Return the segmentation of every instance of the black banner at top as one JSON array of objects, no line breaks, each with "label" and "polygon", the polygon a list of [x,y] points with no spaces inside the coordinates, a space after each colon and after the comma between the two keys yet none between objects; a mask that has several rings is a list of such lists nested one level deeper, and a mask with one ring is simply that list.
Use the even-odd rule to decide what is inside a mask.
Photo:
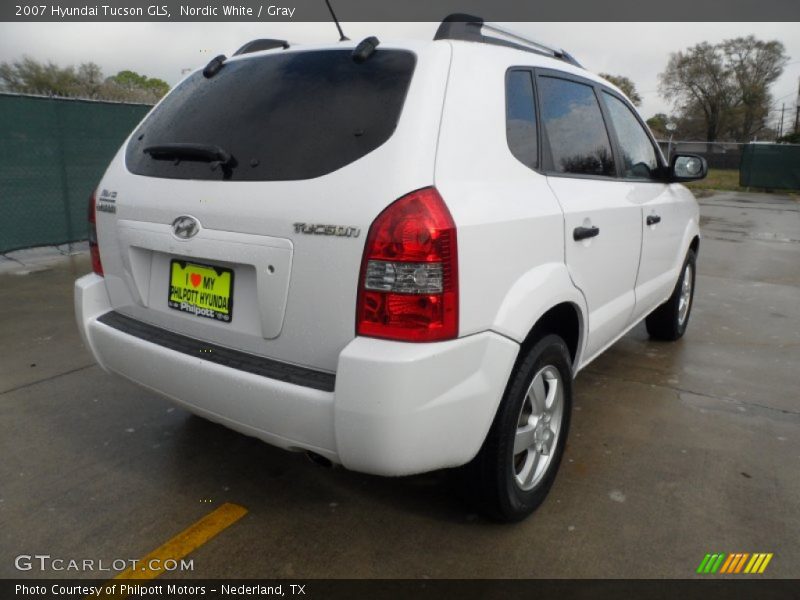
[{"label": "black banner at top", "polygon": [[[800,21],[800,2],[795,0],[429,0],[333,0],[332,4],[340,21],[347,22],[438,22],[451,13],[477,14],[487,21],[506,22],[552,22],[556,21],[625,22],[649,21],[664,22],[773,21],[777,22]],[[129,22],[148,21],[315,22],[328,21],[331,17],[323,0],[5,0],[0,5],[0,21],[57,22]]]}]

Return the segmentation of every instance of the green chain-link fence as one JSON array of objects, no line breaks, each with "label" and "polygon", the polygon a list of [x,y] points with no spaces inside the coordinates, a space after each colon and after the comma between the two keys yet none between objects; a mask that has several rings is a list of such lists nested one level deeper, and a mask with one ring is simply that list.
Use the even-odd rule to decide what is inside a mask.
[{"label": "green chain-link fence", "polygon": [[789,189],[800,190],[800,145],[788,144],[766,144],[755,143],[745,146],[742,158],[740,172],[740,185],[771,189]]},{"label": "green chain-link fence", "polygon": [[150,106],[0,94],[0,252],[33,246],[58,244],[87,239],[86,221],[88,198],[124,139],[149,110]]}]

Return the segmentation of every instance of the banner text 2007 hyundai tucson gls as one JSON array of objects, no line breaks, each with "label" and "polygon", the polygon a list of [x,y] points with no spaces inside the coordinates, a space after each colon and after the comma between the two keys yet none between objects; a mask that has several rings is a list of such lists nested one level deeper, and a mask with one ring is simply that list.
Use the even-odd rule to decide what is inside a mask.
[{"label": "banner text 2007 hyundai tucson gls", "polygon": [[434,41],[351,43],[245,51],[188,76],[143,121],[114,158],[90,203],[92,273],[76,281],[76,316],[86,344],[103,368],[140,384],[202,416],[285,449],[308,452],[356,471],[394,476],[462,466],[487,512],[504,521],[524,518],[546,497],[563,454],[570,420],[573,376],[644,317],[653,338],[675,340],[685,332],[692,303],[698,245],[698,205],[681,181],[703,177],[706,167],[701,157],[674,156],[668,165],[637,112],[617,88],[583,69],[567,54],[512,38],[477,21],[444,21]]}]

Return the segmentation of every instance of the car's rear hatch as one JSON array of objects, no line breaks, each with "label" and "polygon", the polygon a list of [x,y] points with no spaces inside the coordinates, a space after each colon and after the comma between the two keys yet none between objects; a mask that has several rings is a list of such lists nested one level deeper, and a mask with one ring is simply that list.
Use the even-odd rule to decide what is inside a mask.
[{"label": "car's rear hatch", "polygon": [[340,350],[354,337],[355,306],[360,263],[368,227],[382,209],[407,192],[432,184],[438,129],[450,56],[448,43],[384,44],[364,63],[353,62],[350,47],[343,45],[259,53],[230,59],[217,74],[207,78],[200,71],[188,77],[145,119],[116,157],[97,190],[97,226],[100,249],[109,295],[116,310],[140,321],[215,344],[319,370],[334,371]]}]

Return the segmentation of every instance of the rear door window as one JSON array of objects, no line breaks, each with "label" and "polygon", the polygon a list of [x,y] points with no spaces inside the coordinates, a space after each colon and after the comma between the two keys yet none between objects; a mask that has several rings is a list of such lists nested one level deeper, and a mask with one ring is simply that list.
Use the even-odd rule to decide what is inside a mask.
[{"label": "rear door window", "polygon": [[552,168],[556,173],[590,175],[615,176],[615,166],[611,145],[600,107],[592,86],[565,79],[547,76],[540,76],[537,81],[539,95],[542,125],[547,137],[552,158]]},{"label": "rear door window", "polygon": [[[361,65],[353,61],[350,49],[282,53],[227,62],[215,76],[206,79],[199,71],[188,78],[165,99],[134,133],[126,150],[126,165],[132,173],[162,178],[255,181],[303,180],[328,174],[363,157],[387,141],[396,128],[415,66],[415,56],[409,51],[380,49]],[[183,144],[219,148],[232,157],[224,168],[209,158],[188,158],[152,157],[145,149],[170,144]]]}]

